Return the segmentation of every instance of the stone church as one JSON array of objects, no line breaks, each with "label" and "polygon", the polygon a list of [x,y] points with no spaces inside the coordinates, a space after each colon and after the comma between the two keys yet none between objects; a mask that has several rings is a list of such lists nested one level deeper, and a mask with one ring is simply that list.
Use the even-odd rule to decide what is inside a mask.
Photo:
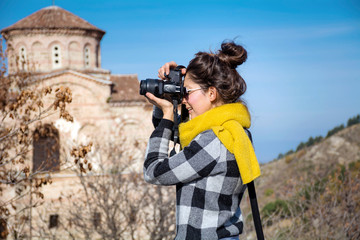
[{"label": "stone church", "polygon": [[[57,163],[66,162],[69,157],[68,151],[72,146],[92,142],[99,143],[92,148],[91,157],[94,161],[94,172],[103,164],[109,154],[102,151],[98,147],[102,144],[116,144],[130,146],[128,149],[124,148],[134,161],[134,168],[138,172],[142,172],[142,164],[147,140],[153,128],[151,121],[152,107],[143,96],[139,96],[139,82],[136,74],[114,74],[109,70],[101,68],[101,40],[105,32],[79,17],[57,6],[51,6],[42,9],[1,30],[1,34],[6,41],[8,61],[8,75],[18,72],[17,61],[26,61],[30,65],[24,65],[23,70],[31,72],[40,86],[50,86],[54,88],[61,86],[69,87],[72,92],[72,102],[67,109],[74,119],[72,123],[58,118],[58,115],[49,117],[43,121],[54,122],[56,136],[60,145],[55,155],[58,159]],[[57,170],[52,175],[52,187],[45,186],[45,200],[56,201],[65,187],[76,188],[77,180],[76,174],[60,165],[52,167]],[[34,169],[41,165],[45,157],[41,155],[42,147],[34,142],[33,165]],[[53,218],[59,215],[59,209],[50,211],[49,216]],[[138,144],[124,144],[125,141]],[[117,156],[112,156],[114,160]]]},{"label": "stone church", "polygon": [[60,86],[66,86],[71,89],[73,102],[69,106],[69,111],[75,120],[71,124],[61,119],[56,120],[55,126],[59,132],[60,144],[66,144],[62,139],[66,142],[70,139],[86,145],[86,140],[94,138],[102,142],[113,141],[120,136],[130,139],[136,139],[140,141],[146,141],[151,131],[151,107],[143,96],[139,95],[139,82],[136,74],[112,74],[110,70],[101,68],[101,40],[105,32],[79,17],[57,6],[51,6],[42,9],[0,31],[6,41],[8,58],[8,74],[13,74],[18,70],[16,61],[25,61],[30,64],[23,66],[23,70],[32,72],[36,80],[43,85],[55,87]]}]

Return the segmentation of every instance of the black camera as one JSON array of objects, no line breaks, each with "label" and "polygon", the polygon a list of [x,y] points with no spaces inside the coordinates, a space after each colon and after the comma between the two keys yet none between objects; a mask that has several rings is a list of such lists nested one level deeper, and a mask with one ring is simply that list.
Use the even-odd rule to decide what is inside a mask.
[{"label": "black camera", "polygon": [[185,67],[183,66],[178,66],[174,69],[170,69],[170,71],[169,75],[164,76],[168,79],[164,81],[157,79],[151,79],[141,80],[140,83],[140,94],[145,96],[146,92],[149,92],[160,98],[164,98],[164,94],[169,94],[169,95],[173,100],[177,100],[179,103],[181,102],[186,90],[185,89],[183,85],[183,74],[181,73],[181,69]]}]

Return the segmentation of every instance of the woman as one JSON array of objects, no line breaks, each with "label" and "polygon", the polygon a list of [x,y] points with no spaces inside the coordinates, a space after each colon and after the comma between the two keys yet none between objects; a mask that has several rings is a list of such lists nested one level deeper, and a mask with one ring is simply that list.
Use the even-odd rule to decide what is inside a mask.
[{"label": "woman", "polygon": [[[155,97],[150,93],[146,93],[146,97],[158,108],[162,110],[162,117],[155,113],[154,117],[162,118],[149,140],[144,167],[144,177],[147,182],[162,185],[176,185],[177,197],[176,218],[177,228],[176,239],[238,239],[243,229],[243,222],[239,206],[246,184],[260,175],[260,169],[251,143],[244,129],[250,127],[250,114],[240,98],[246,92],[246,83],[236,70],[236,67],[246,61],[247,53],[243,47],[232,42],[228,42],[221,45],[221,50],[215,53],[198,52],[190,62],[186,70],[184,84],[187,94],[183,97],[183,103],[189,112],[190,121],[180,124],[179,131],[180,143],[183,149],[172,157],[168,156],[169,142],[172,136],[173,118],[173,106],[169,101]],[[168,73],[170,68],[176,66],[176,62],[169,62],[159,69],[159,77],[164,79],[164,73]]]}]

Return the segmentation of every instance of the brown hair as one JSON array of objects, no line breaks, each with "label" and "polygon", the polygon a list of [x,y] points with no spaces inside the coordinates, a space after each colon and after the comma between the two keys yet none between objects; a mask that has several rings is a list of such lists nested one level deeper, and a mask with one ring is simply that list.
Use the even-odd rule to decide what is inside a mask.
[{"label": "brown hair", "polygon": [[244,94],[246,90],[246,84],[244,80],[236,70],[237,66],[245,62],[247,58],[247,51],[240,45],[238,45],[233,42],[222,42],[220,51],[219,49],[216,53],[198,52],[188,65],[186,74],[190,76],[191,80],[200,85],[202,89],[207,89],[212,86],[216,88],[222,99],[226,103],[230,103],[240,101],[240,96]]}]

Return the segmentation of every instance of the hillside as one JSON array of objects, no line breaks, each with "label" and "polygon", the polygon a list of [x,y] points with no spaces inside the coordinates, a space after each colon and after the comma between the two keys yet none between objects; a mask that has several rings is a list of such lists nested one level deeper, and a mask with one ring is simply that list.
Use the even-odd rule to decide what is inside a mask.
[{"label": "hillside", "polygon": [[[256,189],[263,222],[266,239],[356,239],[360,238],[360,229],[357,225],[360,220],[360,135],[360,124],[356,124],[341,131],[327,138],[312,146],[303,149],[278,160],[270,162],[261,166],[262,175],[256,182]],[[336,222],[340,215],[347,217],[342,223],[350,226],[339,225],[345,231],[337,230],[339,234],[333,234],[332,222]],[[254,233],[249,231],[253,224],[248,216],[247,221],[248,228],[247,239],[251,239]],[[244,209],[244,216],[249,215],[250,211],[246,202]],[[354,214],[348,213],[355,210]],[[300,238],[296,236],[304,236]]]}]

